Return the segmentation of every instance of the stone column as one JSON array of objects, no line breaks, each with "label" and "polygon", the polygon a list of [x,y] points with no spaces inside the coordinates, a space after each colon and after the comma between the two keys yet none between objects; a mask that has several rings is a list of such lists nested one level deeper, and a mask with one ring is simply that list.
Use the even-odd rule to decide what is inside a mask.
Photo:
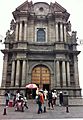
[{"label": "stone column", "polygon": [[68,86],[70,86],[70,69],[69,62],[67,62],[67,76]]},{"label": "stone column", "polygon": [[79,79],[78,66],[78,61],[77,56],[74,56],[74,77],[75,85],[78,86],[79,86]]},{"label": "stone column", "polygon": [[19,41],[23,40],[22,39],[22,20],[20,23],[19,34]]},{"label": "stone column", "polygon": [[15,41],[18,41],[18,37],[19,35],[18,30],[19,32],[18,28],[19,30],[18,21],[16,24],[15,36]]},{"label": "stone column", "polygon": [[8,58],[8,54],[4,54],[4,58],[3,62],[4,60],[3,65],[3,69],[2,78],[2,82],[1,86],[4,87],[5,87],[7,78],[7,70]]},{"label": "stone column", "polygon": [[25,86],[26,76],[26,62],[27,61],[23,60],[23,64],[22,71],[22,86]]},{"label": "stone column", "polygon": [[19,82],[20,74],[20,62],[21,61],[17,60],[16,73],[16,77],[15,86],[19,86]]},{"label": "stone column", "polygon": [[60,70],[59,61],[56,61],[56,76],[57,82],[56,83],[58,88],[60,85]]},{"label": "stone column", "polygon": [[67,41],[66,30],[66,25],[64,23],[64,41],[66,42]]},{"label": "stone column", "polygon": [[11,78],[11,86],[14,86],[14,81],[15,69],[15,61],[12,61],[12,65]]},{"label": "stone column", "polygon": [[66,86],[66,72],[65,61],[63,61],[62,64],[62,74],[63,86]]},{"label": "stone column", "polygon": [[56,23],[56,41],[58,41],[58,23]]},{"label": "stone column", "polygon": [[27,22],[25,20],[24,29],[24,41],[28,40],[27,39]]},{"label": "stone column", "polygon": [[60,41],[64,42],[63,41],[63,25],[64,24],[60,23]]}]

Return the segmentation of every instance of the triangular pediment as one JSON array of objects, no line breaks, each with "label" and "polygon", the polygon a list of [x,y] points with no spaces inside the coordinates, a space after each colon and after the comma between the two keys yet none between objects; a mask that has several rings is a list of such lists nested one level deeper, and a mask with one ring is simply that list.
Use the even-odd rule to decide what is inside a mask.
[{"label": "triangular pediment", "polygon": [[53,4],[54,11],[57,12],[65,12],[67,10],[61,6],[61,5],[56,2]]},{"label": "triangular pediment", "polygon": [[28,1],[26,1],[15,9],[17,9],[17,10],[21,11],[21,10],[25,11],[28,10]]}]

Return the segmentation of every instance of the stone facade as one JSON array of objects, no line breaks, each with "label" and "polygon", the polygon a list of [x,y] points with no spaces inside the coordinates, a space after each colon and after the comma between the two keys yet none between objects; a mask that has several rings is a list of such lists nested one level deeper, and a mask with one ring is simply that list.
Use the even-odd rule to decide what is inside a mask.
[{"label": "stone facade", "polygon": [[8,90],[15,91],[19,89],[25,92],[26,88],[26,84],[31,83],[35,83],[40,87],[44,88],[45,90],[45,86],[48,90],[52,89],[56,89],[58,91],[62,90],[63,91],[68,91],[70,97],[71,96],[81,96],[81,90],[79,84],[78,63],[78,57],[77,57],[80,52],[81,51],[77,51],[77,46],[76,31],[71,31],[71,25],[70,21],[68,21],[70,15],[65,8],[64,8],[56,2],[54,3],[50,3],[50,6],[48,3],[42,2],[33,3],[31,0],[31,2],[25,1],[23,4],[16,8],[14,12],[13,13],[14,20],[11,21],[10,26],[10,30],[7,31],[5,40],[4,45],[5,43],[5,49],[3,50],[2,51],[4,55],[3,66],[3,73],[2,78],[1,91]]}]

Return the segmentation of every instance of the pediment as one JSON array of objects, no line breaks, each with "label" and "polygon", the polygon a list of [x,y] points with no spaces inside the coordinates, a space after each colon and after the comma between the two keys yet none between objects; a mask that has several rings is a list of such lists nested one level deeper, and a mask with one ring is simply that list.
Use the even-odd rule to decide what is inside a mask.
[{"label": "pediment", "polygon": [[51,9],[52,6],[53,10],[53,11],[58,12],[63,12],[67,10],[61,6],[61,5],[56,2],[55,3],[51,3],[50,5],[48,3],[42,2],[36,2],[34,5],[31,0],[31,2],[28,2],[28,0],[26,1],[22,4],[16,8],[16,9],[20,11],[20,10],[24,10],[24,11],[29,9],[29,7],[33,5],[34,7],[38,6],[36,7],[40,6],[44,6],[42,7],[46,8],[44,7],[49,8],[49,5]]},{"label": "pediment", "polygon": [[54,12],[65,12],[67,10],[61,6],[61,5],[56,2],[52,5],[52,6],[54,10]]},{"label": "pediment", "polygon": [[28,1],[26,1],[15,9],[18,9],[16,10],[23,11],[27,11],[29,7],[28,5]]},{"label": "pediment", "polygon": [[[20,11],[24,12],[22,11],[28,11],[32,13],[35,13],[37,15],[48,15],[49,13],[53,13],[58,12],[63,13],[66,17],[67,20],[70,14],[66,11],[66,9],[61,6],[61,5],[56,2],[54,3],[50,3],[50,6],[48,3],[44,2],[37,2],[33,4],[33,2],[32,1],[28,2],[28,0],[26,1],[22,4],[16,8],[16,10],[22,12]],[[16,15],[14,14],[13,14],[14,16]],[[14,12],[15,14],[15,11]]]}]

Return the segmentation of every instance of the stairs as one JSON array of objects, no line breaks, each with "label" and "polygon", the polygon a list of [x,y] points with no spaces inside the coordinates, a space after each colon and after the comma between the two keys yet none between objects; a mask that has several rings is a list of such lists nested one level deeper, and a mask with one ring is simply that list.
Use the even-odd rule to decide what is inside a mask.
[{"label": "stairs", "polygon": [[68,100],[69,106],[73,106],[71,105],[76,106],[83,106],[83,98],[82,97],[79,97],[75,98],[69,98],[69,102]]},{"label": "stairs", "polygon": [[[83,106],[83,98],[82,97],[78,97],[74,98],[75,97],[71,98],[68,98],[68,105],[71,106]],[[56,105],[59,105],[59,98],[57,98],[56,103]],[[67,102],[66,98],[65,101],[66,102]]]}]

